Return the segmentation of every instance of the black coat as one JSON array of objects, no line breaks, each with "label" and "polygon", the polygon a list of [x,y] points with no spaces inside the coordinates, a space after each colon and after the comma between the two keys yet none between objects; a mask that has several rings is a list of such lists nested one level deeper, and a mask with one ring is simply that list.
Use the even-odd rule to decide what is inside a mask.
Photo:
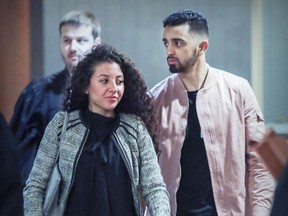
[{"label": "black coat", "polygon": [[17,148],[19,153],[21,178],[24,186],[30,173],[41,140],[47,125],[57,112],[61,109],[69,73],[66,69],[62,71],[44,78],[32,81],[22,92],[17,101],[10,124],[12,131],[16,138],[17,144]]},{"label": "black coat", "polygon": [[18,156],[15,143],[15,140],[8,125],[3,116],[0,112],[0,171],[1,169],[0,176],[0,215],[7,216],[19,216],[23,215],[23,197],[21,181],[20,176]]},{"label": "black coat", "polygon": [[278,183],[277,181],[277,186],[275,191],[274,200],[271,213],[271,216],[287,216],[288,214],[288,162],[282,172],[281,177],[280,176]]}]

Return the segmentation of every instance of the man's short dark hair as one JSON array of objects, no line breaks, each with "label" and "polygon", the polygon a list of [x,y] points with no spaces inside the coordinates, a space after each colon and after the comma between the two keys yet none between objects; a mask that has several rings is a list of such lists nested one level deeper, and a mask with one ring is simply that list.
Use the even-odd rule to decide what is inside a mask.
[{"label": "man's short dark hair", "polygon": [[163,22],[163,27],[170,26],[177,26],[185,24],[189,24],[190,30],[191,32],[195,32],[201,34],[203,34],[209,37],[209,30],[207,20],[205,16],[199,12],[194,11],[190,9],[184,9],[186,10],[181,10],[173,13],[166,17]]}]

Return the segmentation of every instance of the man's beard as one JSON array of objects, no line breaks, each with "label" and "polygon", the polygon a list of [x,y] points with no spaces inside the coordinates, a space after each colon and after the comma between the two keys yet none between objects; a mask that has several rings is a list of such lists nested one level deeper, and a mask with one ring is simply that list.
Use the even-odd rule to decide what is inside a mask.
[{"label": "man's beard", "polygon": [[181,65],[178,67],[175,65],[169,65],[169,69],[171,73],[181,73],[185,72],[187,68],[186,67]]},{"label": "man's beard", "polygon": [[[169,69],[171,73],[183,73],[188,71],[191,66],[194,66],[197,60],[197,56],[196,52],[198,51],[195,50],[192,56],[186,60],[182,64],[177,58],[177,62],[178,64],[169,65]],[[168,61],[168,58],[167,59]]]}]

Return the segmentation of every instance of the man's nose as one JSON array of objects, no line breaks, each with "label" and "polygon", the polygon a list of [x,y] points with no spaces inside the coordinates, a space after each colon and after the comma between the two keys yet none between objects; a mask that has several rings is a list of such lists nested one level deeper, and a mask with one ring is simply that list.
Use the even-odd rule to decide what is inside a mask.
[{"label": "man's nose", "polygon": [[175,53],[175,51],[173,47],[174,46],[168,45],[167,45],[166,49],[166,53],[168,56]]},{"label": "man's nose", "polygon": [[72,50],[76,50],[78,45],[77,41],[76,40],[72,40],[70,46],[71,51]]}]

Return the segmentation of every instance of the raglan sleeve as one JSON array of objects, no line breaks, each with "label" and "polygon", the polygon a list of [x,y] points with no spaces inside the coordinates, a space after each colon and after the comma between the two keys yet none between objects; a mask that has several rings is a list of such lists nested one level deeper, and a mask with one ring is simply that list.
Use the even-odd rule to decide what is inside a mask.
[{"label": "raglan sleeve", "polygon": [[247,178],[248,193],[250,201],[251,207],[251,215],[255,216],[262,215],[270,215],[270,212],[272,204],[275,185],[273,178],[269,171],[262,160],[255,150],[255,144],[259,142],[263,138],[265,131],[265,127],[263,114],[258,103],[255,95],[251,87],[246,80],[243,84],[244,108],[244,112],[246,128],[246,141],[247,145],[246,160],[248,172]]}]

